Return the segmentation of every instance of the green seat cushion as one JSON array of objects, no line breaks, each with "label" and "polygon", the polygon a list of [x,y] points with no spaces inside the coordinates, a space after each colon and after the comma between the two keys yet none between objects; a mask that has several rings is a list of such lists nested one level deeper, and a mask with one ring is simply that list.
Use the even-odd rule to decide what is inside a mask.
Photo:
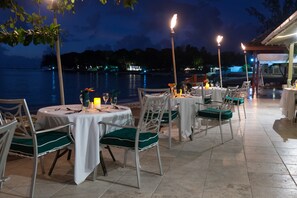
[{"label": "green seat cushion", "polygon": [[[37,139],[38,155],[40,156],[45,154],[65,147],[71,144],[72,143],[67,133],[63,132],[47,132],[49,133],[45,133],[37,134]],[[33,139],[31,138],[27,139],[20,137],[14,137],[11,144],[10,151],[10,152],[15,153],[22,155],[29,156],[33,157],[34,153],[33,144]]]},{"label": "green seat cushion", "polygon": [[231,119],[233,114],[232,111],[228,110],[221,110],[214,108],[206,108],[208,109],[200,110],[196,114],[200,117],[212,118],[219,119],[220,113],[221,111],[221,119],[224,120]]},{"label": "green seat cushion", "polygon": [[[169,123],[169,112],[164,112],[162,118],[161,122],[162,124],[167,123]],[[177,118],[178,114],[178,111],[171,111],[171,120],[175,120],[173,119]]]},{"label": "green seat cushion", "polygon": [[[235,105],[239,104],[239,105],[244,103],[244,98],[240,98],[234,97],[233,100],[233,104],[237,104]],[[232,98],[228,96],[227,95],[226,100],[232,100]]]},{"label": "green seat cushion", "polygon": [[[106,134],[100,139],[100,143],[103,144],[123,147],[134,148],[135,146],[135,141],[136,129],[123,128]],[[152,144],[158,142],[158,133],[146,132],[144,133],[140,133],[139,136],[139,142],[138,146],[140,150],[141,149],[148,147]]]}]

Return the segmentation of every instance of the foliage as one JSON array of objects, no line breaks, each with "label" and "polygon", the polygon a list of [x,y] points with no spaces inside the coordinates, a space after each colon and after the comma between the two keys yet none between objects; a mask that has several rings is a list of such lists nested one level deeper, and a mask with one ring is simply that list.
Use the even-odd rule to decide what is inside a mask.
[{"label": "foliage", "polygon": [[[146,66],[146,70],[160,72],[170,72],[172,69],[172,55],[171,48],[167,48],[159,50],[151,48],[144,49],[146,50],[138,49],[130,50],[122,49],[114,51],[103,51],[99,50],[95,51],[87,50],[81,53],[74,52],[63,54],[61,56],[64,68],[70,70],[86,71],[90,66],[97,67],[99,71],[103,71],[106,66],[119,66],[119,71],[126,71],[127,66],[132,65]],[[196,72],[203,73],[209,72],[211,65],[217,66],[218,62],[217,54],[212,54],[204,48],[199,48],[188,45],[187,46],[177,47],[176,50],[176,63],[178,71],[184,71],[185,68],[190,67],[201,68]],[[244,60],[242,53],[226,52],[222,52],[221,58],[224,70],[225,66],[236,65],[244,65]],[[47,67],[51,67],[56,64],[56,62],[54,54],[45,54],[42,59],[42,66]],[[198,59],[201,60],[199,65],[194,61]]]},{"label": "foliage", "polygon": [[[40,14],[40,5],[45,4],[47,0],[30,0],[32,4],[36,5],[37,9],[37,12],[29,13],[26,11],[23,5],[25,1],[11,0],[0,0],[0,9],[5,10],[10,12],[10,16],[0,25],[0,43],[9,44],[7,45],[14,46],[20,44],[22,44],[26,46],[32,43],[36,45],[39,44],[50,44],[52,47],[59,34],[60,29],[60,25],[53,23],[49,25],[45,24],[46,17]],[[75,14],[75,2],[78,0],[54,0],[52,5],[48,5],[46,9],[59,13],[64,13],[65,11],[69,11]],[[136,4],[138,0],[123,0],[123,6],[133,9],[134,4]],[[104,6],[109,0],[99,0]],[[116,0],[117,5],[121,4],[121,0]]]},{"label": "foliage", "polygon": [[261,29],[259,31],[263,33],[274,29],[278,26],[297,10],[297,0],[262,0],[262,3],[265,8],[270,12],[270,15],[265,16],[263,10],[259,10],[255,7],[251,7],[247,9],[248,13],[252,16],[255,16],[262,25]]},{"label": "foliage", "polygon": [[96,91],[92,88],[86,88],[83,90],[81,90],[81,93],[86,93],[92,92]]}]

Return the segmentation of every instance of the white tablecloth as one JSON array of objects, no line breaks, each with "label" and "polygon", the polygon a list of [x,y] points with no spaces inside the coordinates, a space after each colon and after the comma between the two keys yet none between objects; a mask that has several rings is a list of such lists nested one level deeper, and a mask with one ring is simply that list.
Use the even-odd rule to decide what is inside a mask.
[{"label": "white tablecloth", "polygon": [[[206,96],[211,95],[211,98],[212,100],[221,102],[222,100],[222,96],[223,98],[226,92],[226,88],[214,87],[210,87],[207,89],[204,88],[205,97]],[[201,90],[199,91],[199,87],[197,87],[193,89],[196,91],[193,91],[198,97],[200,92],[201,96]]]},{"label": "white tablecloth", "polygon": [[226,92],[226,88],[214,87],[209,88],[207,91],[206,89],[206,94],[208,94],[208,91],[211,92],[211,97],[213,101],[217,101],[222,102],[222,98],[224,97]]},{"label": "white tablecloth", "polygon": [[171,105],[174,105],[172,106],[179,104],[179,108],[180,124],[181,133],[184,138],[189,137],[191,134],[191,127],[193,124],[194,120],[194,116],[198,109],[198,105],[195,103],[202,103],[202,97],[200,96],[189,96],[187,97],[183,97],[171,98]]},{"label": "white tablecloth", "polygon": [[[64,106],[56,106],[46,107],[38,110],[37,117],[37,124],[44,128],[48,128],[67,123],[72,122],[75,124],[72,130],[73,135],[75,140],[75,155],[74,176],[74,180],[76,184],[81,184],[100,162],[99,153],[100,149],[99,140],[102,135],[102,130],[97,123],[100,121],[111,122],[117,124],[123,124],[132,122],[132,113],[129,107],[117,106],[121,109],[113,109],[109,106],[102,105],[103,111],[99,112],[98,110],[90,110],[87,112],[83,112],[68,114],[70,111],[65,109],[77,110],[81,109],[81,105],[66,105]],[[112,131],[112,128],[108,128],[107,131]]]},{"label": "white tablecloth", "polygon": [[281,98],[280,103],[282,110],[282,114],[286,116],[289,120],[293,120],[295,111],[295,93],[297,93],[297,89],[287,88],[283,89],[283,90]]}]

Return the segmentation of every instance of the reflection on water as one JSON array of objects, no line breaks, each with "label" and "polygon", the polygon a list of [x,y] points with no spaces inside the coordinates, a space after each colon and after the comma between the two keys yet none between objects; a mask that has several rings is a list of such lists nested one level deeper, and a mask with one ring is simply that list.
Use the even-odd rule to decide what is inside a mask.
[{"label": "reflection on water", "polygon": [[[96,90],[90,96],[92,101],[92,97],[102,97],[102,92],[109,92],[113,90],[119,91],[119,103],[137,101],[138,99],[137,88],[141,87],[150,88],[168,88],[168,82],[173,82],[173,75],[163,74],[145,75],[120,73],[116,74],[112,73],[92,73],[88,72],[84,73],[72,72],[64,72],[63,75],[64,82],[65,102],[67,104],[76,104],[80,102],[79,99],[80,91],[87,87],[92,87]],[[29,69],[0,69],[0,98],[26,98],[30,108],[34,107],[34,109],[45,106],[60,104],[60,99],[58,75],[57,71],[44,71],[36,69],[35,70]],[[273,90],[261,89],[259,93],[260,97],[275,98],[280,98],[281,90]],[[184,76],[179,75],[179,79],[184,79]]]},{"label": "reflection on water", "polygon": [[56,92],[56,79],[55,81],[56,77],[55,72],[53,71],[51,72],[52,80],[52,87],[51,102],[54,104],[56,101],[56,95],[57,97]]},{"label": "reflection on water", "polygon": [[[96,91],[91,94],[91,98],[95,97],[102,97],[102,92],[109,92],[113,90],[119,91],[119,102],[138,101],[137,88],[141,87],[160,88],[167,87],[168,82],[172,81],[172,76],[168,75],[164,75],[160,76],[156,75],[122,74],[105,73],[101,74],[97,73],[92,73],[64,72],[63,75],[64,82],[65,102],[67,104],[72,104],[79,103],[79,99],[80,91],[87,87],[93,87]],[[58,75],[57,71],[42,71],[37,69],[33,70],[29,69],[1,69],[0,74],[1,83],[0,84],[0,98],[26,98],[30,109],[30,107],[34,107],[34,109],[42,106],[55,105],[60,103],[60,99]]]}]

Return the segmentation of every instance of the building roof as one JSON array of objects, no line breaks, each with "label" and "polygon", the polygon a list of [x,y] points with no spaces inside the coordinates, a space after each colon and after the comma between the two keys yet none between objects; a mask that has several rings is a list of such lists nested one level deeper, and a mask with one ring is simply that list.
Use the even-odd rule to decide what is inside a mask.
[{"label": "building roof", "polygon": [[296,11],[287,19],[279,26],[266,37],[261,43],[265,45],[284,45],[288,46],[289,44],[297,42],[297,11]]}]

